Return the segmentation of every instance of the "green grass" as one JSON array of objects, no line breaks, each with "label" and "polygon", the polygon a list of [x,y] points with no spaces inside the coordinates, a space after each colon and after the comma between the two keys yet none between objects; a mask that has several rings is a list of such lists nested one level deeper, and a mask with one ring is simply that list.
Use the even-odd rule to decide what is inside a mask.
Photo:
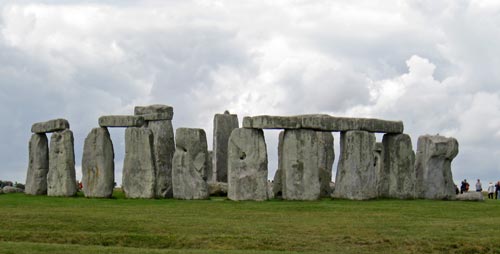
[{"label": "green grass", "polygon": [[500,201],[470,202],[418,200],[379,200],[369,201],[325,200],[310,202],[271,201],[263,202],[234,202],[219,198],[201,201],[163,200],[127,200],[118,192],[115,199],[62,198],[16,194],[0,195],[0,207],[2,215],[0,222],[0,253],[7,253],[285,253],[333,253],[500,253]]}]

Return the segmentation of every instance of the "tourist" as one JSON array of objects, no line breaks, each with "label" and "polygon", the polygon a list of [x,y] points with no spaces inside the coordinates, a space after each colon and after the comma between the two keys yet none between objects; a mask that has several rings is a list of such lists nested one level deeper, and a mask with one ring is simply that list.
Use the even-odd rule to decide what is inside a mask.
[{"label": "tourist", "polygon": [[466,188],[468,184],[466,179],[464,179],[461,183],[460,193],[462,194],[464,194],[462,193],[467,191],[466,189],[468,188]]},{"label": "tourist", "polygon": [[476,192],[481,192],[482,190],[482,185],[479,178],[478,180],[477,178],[477,182],[475,186],[476,186]]},{"label": "tourist", "polygon": [[500,188],[500,182],[499,180],[495,186],[495,199],[498,199]]},{"label": "tourist", "polygon": [[493,199],[493,194],[495,191],[495,187],[492,182],[490,182],[488,188],[488,199]]}]

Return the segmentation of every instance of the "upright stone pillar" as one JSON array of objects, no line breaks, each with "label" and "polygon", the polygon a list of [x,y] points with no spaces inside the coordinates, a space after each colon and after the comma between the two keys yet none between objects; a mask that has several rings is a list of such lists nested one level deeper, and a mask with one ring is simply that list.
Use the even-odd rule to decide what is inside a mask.
[{"label": "upright stone pillar", "polygon": [[[325,134],[319,134],[315,130],[298,129],[296,130],[285,130],[283,141],[282,161],[283,169],[282,177],[283,191],[283,198],[289,200],[315,200],[320,198],[321,194],[321,189],[325,181],[330,181],[328,178],[328,167],[331,171],[331,165],[327,163],[333,163],[333,147],[330,151],[332,155],[327,155],[325,151],[326,144],[323,140]],[[333,146],[333,137],[331,137],[332,144],[329,146]]]},{"label": "upright stone pillar", "polygon": [[33,134],[30,140],[29,145],[29,164],[27,172],[26,182],[25,187],[25,193],[31,195],[43,195],[47,194],[47,175],[49,168],[49,152],[48,141],[47,137],[45,133],[39,134]]},{"label": "upright stone pillar", "polygon": [[233,130],[229,139],[228,154],[228,198],[232,200],[251,200],[262,201],[268,199],[267,190],[268,189],[267,182],[268,168],[267,151],[263,131],[259,129],[246,129],[241,128]]},{"label": "upright stone pillar", "polygon": [[174,198],[181,199],[205,199],[209,197],[207,182],[207,159],[208,155],[207,146],[207,141],[205,132],[203,129],[181,128],[176,129],[176,148],[173,159],[173,173],[172,175],[173,191]]},{"label": "upright stone pillar", "polygon": [[135,115],[142,116],[145,120],[145,127],[151,130],[153,134],[154,144],[153,146],[154,150],[156,174],[155,193],[155,197],[160,198],[169,198],[173,197],[172,182],[172,159],[175,151],[174,134],[172,125],[173,111],[172,107],[165,105],[153,105],[141,107],[142,106],[135,107]]},{"label": "upright stone pillar", "polygon": [[54,132],[51,137],[49,155],[49,169],[47,177],[47,192],[48,196],[74,196],[77,190],[76,181],[74,149],[74,141],[73,134],[71,130],[66,129],[66,130]]},{"label": "upright stone pillar", "polygon": [[216,181],[221,182],[227,182],[227,167],[228,141],[230,136],[233,129],[239,128],[238,118],[236,114],[230,114],[229,111],[225,111],[224,114],[217,114],[214,116],[213,143],[213,169],[216,173]]},{"label": "upright stone pillar", "polygon": [[335,141],[331,132],[325,132],[317,131],[316,133],[318,136],[318,148],[320,180],[320,197],[331,197],[332,190],[330,185],[332,177],[332,169],[335,157],[333,142]]},{"label": "upright stone pillar", "polygon": [[282,182],[283,176],[283,169],[282,171],[283,165],[282,159],[283,157],[283,145],[284,131],[279,132],[278,151],[278,167],[273,179],[273,184],[272,189],[274,198],[282,198],[283,196],[283,180]]},{"label": "upright stone pillar", "polygon": [[216,182],[215,179],[216,179],[214,170],[213,169],[213,151],[209,150],[211,151],[208,151],[207,171],[207,182]]},{"label": "upright stone pillar", "polygon": [[382,143],[380,142],[376,142],[375,146],[374,155],[374,162],[376,174],[376,184],[378,192],[378,197],[388,197],[389,187],[389,173],[385,172],[384,161],[384,148]]},{"label": "upright stone pillar", "polygon": [[378,193],[376,182],[376,165],[374,162],[374,154],[376,139],[374,134],[366,131],[349,131],[341,133],[340,147],[341,153],[336,176],[336,181],[334,195],[335,198],[339,198],[361,200],[376,198]]},{"label": "upright stone pillar", "polygon": [[114,187],[114,155],[113,144],[107,128],[101,127],[92,129],[91,131],[85,140],[82,159],[82,178],[83,190],[85,197],[110,198],[112,195]]},{"label": "upright stone pillar", "polygon": [[122,179],[122,187],[126,197],[129,198],[155,198],[155,193],[156,176],[154,150],[153,146],[154,142],[153,134],[150,129],[133,127],[128,127],[125,132],[125,154]]},{"label": "upright stone pillar", "polygon": [[385,196],[390,198],[407,199],[415,198],[415,183],[416,179],[415,168],[415,154],[412,147],[411,137],[406,134],[385,134],[383,138],[384,154],[384,161],[383,166],[387,181],[387,192]]},{"label": "upright stone pillar", "polygon": [[449,138],[441,136],[435,136],[425,135],[419,137],[417,145],[416,164],[415,164],[417,184],[416,182],[418,197],[428,199],[455,199],[455,186],[453,180],[451,169],[451,163],[458,153],[458,141],[454,138]]}]

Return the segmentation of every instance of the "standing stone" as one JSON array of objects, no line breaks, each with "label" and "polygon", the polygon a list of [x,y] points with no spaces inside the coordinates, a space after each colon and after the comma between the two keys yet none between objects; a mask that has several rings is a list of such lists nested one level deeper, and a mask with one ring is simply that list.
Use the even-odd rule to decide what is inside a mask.
[{"label": "standing stone", "polygon": [[332,177],[332,169],[335,156],[333,142],[335,141],[331,132],[325,132],[317,131],[316,133],[318,136],[318,145],[319,167],[320,193],[320,197],[331,197],[332,191],[330,185]]},{"label": "standing stone", "polygon": [[158,198],[169,198],[173,197],[172,182],[172,160],[175,150],[174,131],[172,125],[173,111],[173,107],[165,105],[158,105],[142,106],[137,106],[134,110],[135,115],[143,117],[146,121],[145,127],[152,131],[154,138],[154,153],[155,157],[156,179],[155,196]]},{"label": "standing stone", "polygon": [[29,145],[29,163],[26,180],[25,191],[26,194],[35,195],[43,195],[47,194],[47,175],[49,168],[49,153],[48,140],[46,134],[33,134],[30,140]]},{"label": "standing stone", "polygon": [[48,196],[74,196],[77,190],[76,181],[74,149],[74,140],[72,130],[65,130],[58,132],[54,132],[51,137],[49,155],[49,169],[47,177],[47,192]]},{"label": "standing stone", "polygon": [[282,162],[283,154],[283,145],[284,131],[279,132],[278,149],[278,167],[273,179],[273,184],[272,188],[273,192],[273,197],[276,198],[282,198],[283,196],[283,169],[282,171],[283,165],[283,160]]},{"label": "standing stone", "polygon": [[376,184],[378,192],[378,197],[388,197],[389,187],[389,173],[385,173],[384,162],[384,153],[383,144],[380,142],[376,142],[374,152],[374,163],[376,174]]},{"label": "standing stone", "polygon": [[325,167],[323,158],[320,151],[323,147],[320,143],[320,138],[316,131],[303,129],[296,130],[285,130],[283,140],[282,161],[282,174],[283,198],[289,200],[315,200],[320,198],[321,194],[321,168]]},{"label": "standing stone", "polygon": [[155,167],[154,148],[153,149],[154,140],[152,130],[144,128],[131,127],[126,129],[125,134],[125,156],[123,168],[122,183],[123,190],[127,198],[154,198],[155,194],[156,172]]},{"label": "standing stone", "polygon": [[247,129],[239,128],[233,130],[230,136],[228,146],[228,198],[232,200],[251,200],[262,201],[268,199],[267,191],[268,187],[267,181],[268,167],[267,151],[263,131],[259,129]]},{"label": "standing stone", "polygon": [[86,197],[109,198],[112,196],[114,185],[114,155],[113,144],[107,128],[101,128],[94,128],[85,139],[82,160],[82,177],[83,191]]},{"label": "standing stone", "polygon": [[229,138],[233,129],[239,128],[238,118],[236,114],[230,114],[229,111],[225,111],[224,114],[216,114],[214,117],[213,142],[213,169],[216,173],[216,181],[223,182],[227,182],[227,166],[228,143]]},{"label": "standing stone", "polygon": [[175,150],[174,135],[172,124],[170,120],[163,120],[159,121],[147,121],[147,128],[152,131],[154,139],[153,145],[154,151],[156,174],[156,179],[155,196],[158,198],[173,198],[172,179],[172,161]]},{"label": "standing stone", "polygon": [[207,158],[208,156],[206,135],[204,129],[182,128],[178,128],[176,131],[176,148],[173,159],[172,181],[174,198],[181,199],[205,199],[209,196],[207,184]]},{"label": "standing stone", "polygon": [[336,181],[334,195],[335,198],[340,198],[358,200],[362,200],[376,198],[378,193],[376,185],[376,166],[374,162],[375,158],[374,154],[376,139],[374,134],[366,131],[349,131],[341,133],[340,147],[341,153],[336,176]]},{"label": "standing stone", "polygon": [[387,179],[387,191],[386,196],[390,198],[407,199],[415,198],[415,183],[416,179],[415,168],[415,154],[412,147],[411,137],[406,134],[385,134],[383,138],[384,154],[383,171],[386,175],[385,179]]},{"label": "standing stone", "polygon": [[207,171],[207,182],[215,182],[216,176],[215,178],[215,173],[213,170],[213,151],[209,150],[211,151],[208,151]]},{"label": "standing stone", "polygon": [[454,138],[449,138],[437,135],[438,136],[425,135],[419,137],[417,145],[416,163],[415,166],[417,183],[416,184],[418,197],[428,199],[454,199],[456,195],[455,192],[455,187],[452,176],[451,167],[451,163],[458,153],[458,141]]}]

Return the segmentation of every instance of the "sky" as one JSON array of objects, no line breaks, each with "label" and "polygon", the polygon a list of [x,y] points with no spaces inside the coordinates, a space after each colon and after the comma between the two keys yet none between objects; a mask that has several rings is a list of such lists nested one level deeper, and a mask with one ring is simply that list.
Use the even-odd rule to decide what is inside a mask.
[{"label": "sky", "polygon": [[[213,116],[226,110],[239,115],[240,125],[244,116],[262,115],[288,115],[322,113],[336,116],[367,117],[404,121],[405,130],[412,138],[414,149],[419,135],[438,134],[458,139],[460,152],[451,165],[456,184],[466,177],[471,182],[478,178],[484,182],[500,180],[500,46],[500,2],[491,0],[393,1],[382,0],[254,1],[235,0],[101,1],[52,1],[2,0],[0,5],[0,129],[3,134],[0,143],[0,179],[24,182],[28,163],[28,145],[32,123],[58,118],[68,119],[74,132],[77,175],[81,176],[81,158],[84,139],[102,115],[131,114],[136,105],[166,104],[174,107],[173,128],[183,127],[202,128],[206,130],[209,150],[212,146]],[[112,129],[115,150],[116,179],[120,181],[124,150],[124,129]],[[276,166],[278,131],[265,131],[269,158],[269,178],[273,176]],[[335,134],[337,161],[339,152],[339,135]]]}]

